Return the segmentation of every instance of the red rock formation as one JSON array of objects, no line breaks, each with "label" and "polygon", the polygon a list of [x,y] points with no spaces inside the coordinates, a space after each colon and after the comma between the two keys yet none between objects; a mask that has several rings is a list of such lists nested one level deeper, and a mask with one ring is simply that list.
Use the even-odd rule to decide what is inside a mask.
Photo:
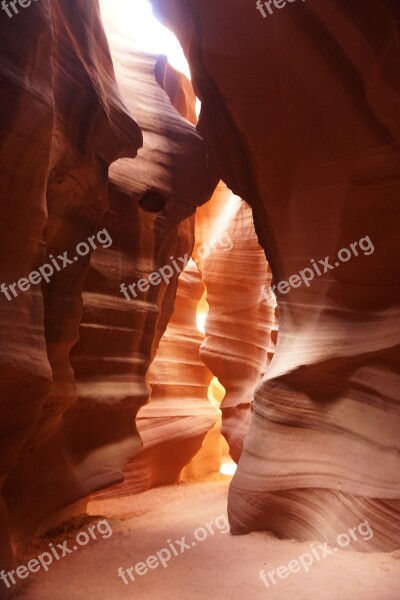
[{"label": "red rock formation", "polygon": [[[313,280],[279,289],[280,334],[274,358],[255,390],[265,365],[273,313],[261,296],[266,264],[256,240],[248,206],[239,202],[228,219],[220,200],[205,210],[196,249],[225,230],[235,244],[230,253],[212,253],[200,263],[210,308],[202,355],[228,391],[223,404],[224,431],[236,460],[241,452],[255,389],[254,413],[228,503],[233,533],[269,528],[281,536],[332,541],[339,534],[368,519],[375,536],[362,544],[365,550],[393,550],[400,542],[399,367],[396,199],[399,193],[400,11],[393,0],[355,0],[342,4],[329,0],[297,2],[263,20],[253,5],[234,0],[151,0],[168,24],[177,31],[191,64],[195,88],[203,104],[199,128],[208,148],[194,128],[194,99],[189,83],[161,58],[138,53],[135,45],[109,29],[116,74],[96,2],[40,0],[11,18],[0,14],[0,137],[0,185],[3,220],[0,253],[1,293],[0,380],[0,571],[12,568],[14,548],[37,531],[83,508],[88,494],[122,481],[124,465],[129,461],[131,491],[196,474],[194,462],[185,467],[205,439],[215,436],[217,412],[207,401],[206,388],[211,376],[198,360],[199,337],[192,321],[201,290],[196,280],[193,300],[184,286],[195,277],[189,270],[183,277],[172,322],[179,273],[127,301],[121,293],[120,283],[134,283],[194,249],[194,211],[210,197],[216,182],[214,163],[229,187],[252,207],[256,235],[271,266],[275,286],[307,268]],[[54,255],[76,255],[76,245],[94,237],[102,228],[114,243],[89,253],[53,275],[49,283],[27,285],[23,280]],[[141,445],[134,419],[150,395],[148,370],[159,348],[153,371],[154,396],[139,418],[146,451],[135,461]],[[182,369],[182,354],[165,364],[184,331],[190,338],[181,349],[192,360]],[[209,224],[220,212],[224,227]],[[342,247],[350,254],[335,266]],[[244,282],[249,286],[246,294],[237,294]],[[335,264],[326,268],[326,256]]]},{"label": "red rock formation", "polygon": [[[118,76],[130,108],[137,110],[145,135],[144,150],[136,162],[130,159],[116,163],[111,170],[110,207],[107,189],[109,164],[123,156],[135,157],[143,136],[120,94],[96,3],[43,1],[9,22],[0,21],[3,82],[0,100],[5,108],[1,116],[2,154],[1,158],[2,204],[7,203],[1,247],[1,276],[6,284],[17,281],[61,253],[74,258],[76,246],[106,227],[114,245],[97,249],[89,270],[91,252],[52,276],[49,283],[38,286],[10,301],[2,296],[1,384],[2,460],[0,476],[3,496],[0,506],[0,569],[11,568],[12,556],[10,533],[15,544],[27,539],[39,528],[67,517],[93,491],[121,479],[123,463],[140,450],[140,440],[135,434],[134,416],[149,394],[143,379],[172,311],[178,277],[130,305],[121,294],[118,285],[166,264],[170,253],[190,254],[193,244],[193,214],[195,207],[210,198],[215,183],[200,137],[191,125],[172,108],[169,97],[157,83],[155,73],[188,117],[193,117],[193,103],[189,111],[189,87],[179,90],[180,77],[154,56],[137,57],[127,64],[132,71]],[[80,341],[74,352],[74,367],[78,375],[78,397],[69,355],[77,341],[82,315],[82,294],[85,307]],[[138,207],[154,210],[154,201],[163,203],[161,214],[151,214]],[[17,322],[17,335],[10,329]]]},{"label": "red rock formation", "polygon": [[[134,155],[141,142],[140,130],[129,115],[117,91],[108,49],[95,6],[86,8],[77,1],[76,9],[88,17],[70,29],[71,12],[57,2],[44,2],[7,20],[1,19],[1,51],[3,55],[1,103],[3,108],[1,129],[3,141],[2,168],[5,178],[2,189],[7,208],[4,224],[7,235],[2,236],[2,279],[8,283],[27,277],[46,261],[45,249],[49,253],[69,250],[95,230],[105,206],[107,174],[107,163],[122,155]],[[79,300],[88,260],[84,259],[61,275],[56,274],[48,286],[32,287],[13,300],[2,302],[3,328],[1,355],[2,365],[2,419],[7,435],[1,436],[7,445],[3,455],[2,482],[10,471],[3,488],[14,541],[30,533],[52,505],[54,496],[62,500],[63,506],[69,505],[68,490],[70,482],[64,474],[69,471],[62,456],[51,453],[50,437],[55,434],[60,417],[74,397],[74,385],[67,354],[77,338],[80,314]],[[8,525],[1,529],[0,560],[3,569],[11,564]],[[12,323],[18,323],[19,330],[17,336],[9,330]],[[75,102],[80,85],[86,92]],[[45,199],[46,183],[48,188],[47,216]],[[75,51],[80,45],[83,52],[79,58]],[[91,210],[88,201],[90,195],[93,199]],[[56,186],[58,193],[56,199],[53,193]]]},{"label": "red rock formation", "polygon": [[[144,137],[144,147],[135,160],[123,159],[110,168],[110,208],[103,223],[114,239],[111,249],[94,253],[84,298],[84,314],[80,342],[75,346],[73,359],[80,399],[68,416],[68,423],[78,422],[88,427],[94,413],[103,421],[115,419],[115,425],[108,430],[100,427],[84,450],[82,480],[93,480],[91,492],[123,480],[122,466],[138,453],[140,438],[134,435],[134,419],[139,409],[147,400],[150,391],[145,379],[147,371],[173,311],[179,272],[175,270],[168,284],[164,281],[137,295],[128,301],[120,291],[121,282],[129,285],[172,263],[171,257],[178,261],[191,254],[194,241],[193,216],[194,208],[209,198],[215,185],[215,181],[207,165],[202,143],[194,128],[171,106],[169,97],[160,87],[158,80],[162,81],[165,87],[177,89],[181,77],[157,57],[138,53],[132,40],[120,37],[105,20],[118,82],[130,109],[140,124]],[[143,473],[142,462],[147,460],[147,454],[126,467],[127,479],[125,484],[109,491],[110,495],[142,490],[160,481],[158,474],[164,467],[151,457]],[[192,437],[187,453],[170,465],[172,476],[164,475],[164,481],[174,481],[182,468],[195,452],[216,417],[209,415],[188,438]],[[178,100],[185,116],[193,116],[195,96],[186,83],[183,90],[185,102]],[[153,439],[160,432],[159,423],[154,420]],[[174,435],[178,437],[185,425],[183,418]],[[179,421],[180,410],[172,420]],[[161,443],[157,456],[163,452]],[[107,445],[107,457],[102,449]],[[146,448],[146,435],[142,441]],[[182,410],[188,414],[189,407]],[[102,17],[107,19],[107,10]]]},{"label": "red rock formation", "polygon": [[[191,476],[198,476],[218,470],[221,464],[221,444],[218,438],[220,430],[220,411],[217,404],[212,404],[208,398],[208,389],[211,383],[212,375],[202,362],[199,352],[205,335],[199,331],[196,320],[197,307],[204,293],[204,287],[198,268],[191,260],[180,278],[176,296],[174,313],[161,340],[156,357],[149,370],[149,379],[152,389],[150,402],[140,410],[137,420],[138,428],[144,444],[143,459],[149,463],[149,487],[179,481],[184,466],[186,474],[190,471]],[[191,460],[201,451],[208,431],[211,439],[203,461],[196,461],[190,466]],[[217,425],[213,434],[214,425]]]},{"label": "red rock formation", "polygon": [[211,201],[198,210],[196,232],[197,246],[195,253],[199,263],[207,293],[209,310],[205,326],[206,337],[201,349],[201,357],[226,390],[226,395],[222,402],[223,420],[222,432],[229,444],[231,455],[237,463],[242,451],[243,441],[250,423],[254,390],[267,366],[267,351],[270,345],[274,314],[274,297],[263,296],[262,287],[269,288],[271,276],[263,251],[259,245],[255,234],[251,209],[246,203],[235,196],[221,183]]},{"label": "red rock formation", "polygon": [[[183,469],[200,449],[207,433],[219,419],[220,411],[210,403],[207,397],[208,388],[213,376],[200,360],[199,351],[204,335],[197,329],[196,318],[196,308],[205,290],[199,272],[195,264],[191,261],[180,278],[175,303],[175,310],[162,339],[155,359],[149,371],[149,379],[152,389],[150,402],[140,410],[137,420],[137,426],[143,441],[144,451],[141,460],[147,464],[148,479],[147,488],[156,485],[177,482]],[[212,456],[209,467],[219,469],[221,456],[219,455],[215,466]]]},{"label": "red rock formation", "polygon": [[[52,92],[52,66],[50,60],[52,41],[48,5],[44,1],[29,14],[22,14],[10,21],[3,13],[0,20],[0,72],[1,76],[0,97],[0,161],[0,189],[2,210],[0,244],[0,278],[7,286],[26,276],[43,262],[44,252],[43,233],[46,221],[46,203],[45,194],[49,163],[54,113],[54,100]],[[34,287],[9,301],[3,292],[1,296],[0,345],[0,487],[14,466],[19,453],[34,427],[44,396],[50,387],[51,372],[46,352],[43,317],[43,302],[39,287]],[[12,563],[9,516],[4,500],[0,498],[0,566],[8,571]]]},{"label": "red rock formation", "polygon": [[328,540],[367,519],[376,534],[364,544],[365,550],[391,550],[399,545],[400,482],[398,369],[399,363],[397,266],[399,261],[395,199],[399,195],[400,15],[397,2],[390,0],[353,0],[344,4],[327,0],[293,3],[264,20],[253,4],[235,0],[207,3],[196,0],[152,0],[152,4],[178,35],[191,64],[194,87],[203,104],[199,129],[228,186],[251,204],[258,236],[272,269],[275,285],[329,255],[333,262],[341,249],[369,235],[375,248],[374,253],[357,255],[306,284],[278,297],[280,320],[279,338],[275,357],[256,393],[254,416],[242,459],[230,490],[229,509],[231,528],[236,533],[265,528],[284,536]]},{"label": "red rock formation", "polygon": [[[204,337],[196,327],[196,309],[204,291],[199,271],[191,260],[179,279],[173,315],[160,342],[156,357],[149,370],[148,379],[151,389],[151,395],[148,403],[140,409],[136,421],[137,427],[143,444],[143,452],[128,463],[124,470],[125,479],[122,484],[111,488],[97,495],[103,498],[137,493],[158,485],[178,482],[181,472],[201,448],[206,434],[220,418],[220,410],[207,400],[207,391],[213,376],[199,358],[199,349]],[[207,458],[206,464],[190,468],[191,476],[198,475],[214,470],[218,471],[221,463],[221,445],[217,440]]]}]

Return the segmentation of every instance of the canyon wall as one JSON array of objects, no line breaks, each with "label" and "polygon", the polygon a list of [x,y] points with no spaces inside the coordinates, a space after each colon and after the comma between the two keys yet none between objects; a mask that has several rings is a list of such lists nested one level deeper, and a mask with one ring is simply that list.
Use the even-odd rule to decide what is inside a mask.
[{"label": "canyon wall", "polygon": [[[67,252],[97,229],[106,207],[107,164],[121,156],[135,156],[142,141],[140,129],[130,115],[117,89],[107,44],[95,5],[86,8],[82,2],[76,2],[76,9],[87,16],[70,28],[71,13],[60,3],[43,1],[9,20],[3,13],[1,20],[1,131],[1,201],[3,209],[1,252],[1,278],[12,294],[2,296],[1,375],[1,426],[2,486],[0,558],[1,566],[6,569],[12,565],[12,545],[31,535],[41,519],[59,503],[68,506],[69,470],[61,453],[51,453],[63,411],[74,399],[74,384],[68,354],[78,336],[80,295],[88,263],[87,257],[60,274],[51,263],[47,271],[54,270],[54,278],[41,288],[39,268],[50,259],[49,255]],[[79,58],[74,49],[82,46],[82,54]]]},{"label": "canyon wall", "polygon": [[[145,376],[173,310],[179,273],[129,302],[120,291],[120,284],[137,282],[169,262],[169,255],[190,255],[194,242],[194,213],[197,206],[208,200],[218,180],[198,134],[186,118],[194,120],[194,96],[187,81],[168,66],[162,57],[123,52],[115,73],[97,2],[43,0],[9,20],[2,13],[0,42],[2,83],[0,97],[4,109],[0,117],[2,234],[0,245],[2,296],[0,388],[1,442],[0,565],[7,571],[13,566],[13,549],[43,530],[84,508],[88,494],[121,480],[124,464],[142,449],[135,425],[135,415],[150,393]],[[36,274],[30,282],[27,278],[47,262],[47,276]]]},{"label": "canyon wall", "polygon": [[[143,451],[136,457],[128,462],[124,469],[124,482],[98,493],[96,497],[107,498],[131,494],[145,491],[151,487],[179,482],[182,471],[200,451],[204,454],[203,442],[207,434],[220,420],[219,408],[208,401],[207,393],[212,377],[210,372],[200,360],[199,351],[204,335],[198,330],[196,322],[196,309],[204,291],[199,271],[191,260],[180,276],[174,306],[174,311],[158,347],[156,356],[148,372],[148,380],[151,390],[149,402],[139,410],[136,420],[136,425],[143,444]],[[191,476],[199,476],[205,473],[219,470],[221,462],[221,445],[217,441],[209,450],[205,461],[191,465],[190,469]],[[216,427],[218,434],[221,427]]]},{"label": "canyon wall", "polygon": [[[44,261],[44,230],[46,222],[46,190],[54,116],[54,101],[52,85],[53,71],[49,57],[53,44],[48,3],[43,2],[31,16],[21,15],[19,20],[10,21],[3,16],[0,21],[0,51],[2,58],[0,65],[1,80],[0,97],[2,109],[0,113],[0,158],[1,162],[0,177],[1,210],[0,263],[1,280],[7,286],[25,276]],[[3,290],[1,298],[2,317],[0,327],[0,480],[2,489],[7,476],[14,467],[17,457],[34,428],[43,400],[51,385],[51,371],[46,351],[43,315],[43,299],[39,288],[33,288],[27,293],[22,293],[15,299],[11,291],[7,297]],[[6,504],[2,495],[0,501],[0,565],[7,570],[12,564],[11,528]],[[27,137],[31,144],[25,145]],[[15,45],[16,37],[20,42]]]},{"label": "canyon wall", "polygon": [[[86,495],[86,487],[74,469],[74,453],[70,452],[63,431],[63,416],[76,399],[74,375],[69,360],[69,354],[78,337],[82,308],[82,293],[90,259],[90,251],[81,257],[77,256],[76,246],[100,230],[107,205],[107,173],[109,164],[121,156],[134,156],[142,143],[142,135],[139,127],[130,115],[117,87],[107,43],[96,5],[85,6],[84,2],[76,2],[76,10],[87,16],[78,22],[63,2],[51,2],[49,15],[52,21],[47,23],[53,34],[52,45],[47,49],[49,64],[53,65],[52,83],[55,106],[47,184],[47,213],[42,232],[42,258],[39,264],[49,262],[54,272],[42,286],[44,329],[43,333],[52,376],[52,384],[49,393],[41,397],[40,412],[36,414],[35,428],[18,457],[18,461],[5,483],[3,492],[7,502],[15,539],[30,535],[41,521],[60,509],[67,507]],[[60,258],[58,270],[51,261],[52,256],[58,257],[65,253],[73,263],[66,265]],[[20,165],[22,171],[26,162],[22,157]],[[32,319],[31,325],[34,331],[37,323]],[[82,50],[80,55],[75,52],[78,46]],[[26,269],[21,275],[29,274]]]},{"label": "canyon wall", "polygon": [[272,333],[274,322],[275,301],[273,295],[267,294],[272,276],[263,251],[258,243],[254,228],[252,212],[248,204],[234,195],[221,182],[210,201],[199,209],[196,216],[196,243],[194,255],[198,263],[207,292],[206,297],[209,309],[205,325],[205,339],[200,352],[202,359],[227,391],[221,403],[222,417],[222,432],[229,444],[231,457],[238,463],[242,450],[243,442],[250,423],[254,391],[269,363],[268,351],[272,342]]},{"label": "canyon wall", "polygon": [[[110,410],[117,422],[111,429],[99,426],[94,444],[98,453],[106,452],[100,472],[95,451],[85,463],[85,469],[91,462],[100,478],[98,488],[125,481],[99,494],[103,497],[140,492],[154,485],[176,482],[182,469],[199,449],[203,439],[218,417],[217,411],[207,402],[207,387],[211,376],[199,359],[195,376],[189,367],[186,380],[181,354],[189,351],[194,361],[200,342],[195,319],[199,282],[185,272],[184,281],[178,286],[179,273],[172,260],[183,270],[191,255],[194,242],[194,209],[211,196],[216,180],[207,164],[202,142],[189,121],[195,121],[195,96],[187,79],[169,66],[165,58],[139,53],[134,39],[123,36],[113,23],[112,4],[102,2],[102,11],[120,90],[141,128],[144,138],[143,148],[134,160],[124,159],[112,165],[109,176],[110,207],[105,222],[115,242],[108,252],[94,253],[84,301],[84,313],[80,340],[72,354],[80,395],[72,417],[87,425],[93,414],[84,407],[93,402],[109,424]],[[149,285],[145,292],[125,290],[125,296],[119,289],[122,281],[127,286],[143,278],[147,279],[165,265],[171,270],[155,285]],[[160,339],[163,345],[158,349],[162,356],[167,352],[171,362],[164,366],[160,358],[150,374],[148,369],[157,352]],[[173,342],[165,330],[173,313],[175,317],[170,326],[175,332]],[[164,377],[163,392],[174,392],[169,402],[158,393]],[[138,410],[148,400],[153,384],[155,388],[149,406],[142,409],[135,423]],[[133,446],[143,444],[143,452],[132,460],[137,453]],[[189,380],[194,375],[198,388],[194,393]],[[190,295],[186,288],[190,281]]]},{"label": "canyon wall", "polygon": [[[392,550],[400,545],[399,360],[398,209],[400,162],[399,142],[400,82],[400,9],[394,0],[353,0],[344,4],[331,0],[289,3],[264,20],[253,4],[234,0],[206,3],[199,0],[152,0],[152,5],[166,24],[176,32],[190,62],[195,90],[203,105],[198,127],[225,183],[252,206],[257,234],[272,270],[274,286],[282,283],[278,294],[279,334],[275,355],[255,393],[253,418],[229,497],[229,518],[234,534],[265,528],[285,537],[333,541],[337,535],[368,519],[375,536],[362,544],[365,551]],[[292,277],[307,268],[303,279]]]},{"label": "canyon wall", "polygon": [[[165,58],[138,52],[135,42],[118,34],[111,22],[112,2],[103,2],[104,33],[98,2],[42,0],[11,19],[1,13],[0,28],[0,137],[0,186],[2,213],[0,247],[1,305],[0,334],[0,568],[12,569],[15,549],[37,533],[84,509],[89,495],[110,488],[107,494],[132,493],[218,468],[220,412],[209,390],[214,375],[227,390],[222,402],[222,431],[239,466],[231,486],[228,509],[233,534],[267,528],[282,537],[328,540],[368,519],[375,535],[357,544],[367,551],[392,550],[400,545],[399,276],[397,204],[400,190],[399,114],[400,110],[400,10],[393,0],[352,0],[344,5],[332,0],[290,3],[264,20],[253,5],[236,0],[151,0],[161,17],[179,36],[190,64],[202,111],[196,132],[195,99],[190,83],[168,65]],[[209,309],[204,340],[195,323],[206,290]],[[204,254],[199,248],[225,236],[232,244]],[[236,197],[220,185],[209,205],[194,212],[210,198],[221,175]],[[170,276],[155,277],[168,264]],[[272,279],[278,305],[268,291]],[[47,279],[39,269],[47,262]]]}]

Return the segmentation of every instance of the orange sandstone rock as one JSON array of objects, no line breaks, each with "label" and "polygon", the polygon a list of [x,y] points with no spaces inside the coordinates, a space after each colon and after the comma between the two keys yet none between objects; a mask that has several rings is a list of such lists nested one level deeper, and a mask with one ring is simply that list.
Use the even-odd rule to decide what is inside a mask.
[{"label": "orange sandstone rock", "polygon": [[241,533],[257,529],[270,529],[282,536],[326,541],[367,519],[376,534],[362,545],[367,551],[395,549],[400,543],[399,365],[398,214],[399,179],[400,45],[398,4],[390,0],[296,3],[263,20],[252,4],[235,0],[207,3],[197,0],[151,0],[166,23],[176,31],[191,64],[194,87],[203,104],[199,128],[226,184],[252,206],[258,238],[265,250],[275,285],[310,266],[310,261],[337,257],[340,250],[368,235],[375,248],[371,255],[360,253],[351,260],[278,298],[280,321],[276,353],[255,393],[254,414],[237,473],[230,488],[229,511],[232,532]]}]

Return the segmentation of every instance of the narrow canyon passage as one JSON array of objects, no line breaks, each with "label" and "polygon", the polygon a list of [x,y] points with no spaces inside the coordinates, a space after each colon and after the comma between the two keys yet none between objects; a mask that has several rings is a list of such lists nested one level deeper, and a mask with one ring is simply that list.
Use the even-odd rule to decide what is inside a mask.
[{"label": "narrow canyon passage", "polygon": [[396,0],[212,0],[0,0],[0,600],[188,599],[319,598],[323,600],[400,600],[400,246],[399,241],[400,143],[400,11]]}]

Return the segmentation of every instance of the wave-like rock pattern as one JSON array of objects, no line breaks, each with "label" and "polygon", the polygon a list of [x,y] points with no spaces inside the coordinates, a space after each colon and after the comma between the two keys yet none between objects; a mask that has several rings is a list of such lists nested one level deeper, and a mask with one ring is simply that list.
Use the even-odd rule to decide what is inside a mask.
[{"label": "wave-like rock pattern", "polygon": [[[107,43],[96,6],[77,0],[66,5],[62,2],[44,0],[8,20],[3,13],[0,20],[1,84],[2,121],[1,184],[3,213],[0,255],[2,260],[1,277],[8,284],[29,276],[48,260],[48,255],[71,251],[73,257],[76,244],[96,232],[106,205],[107,169],[109,163],[121,156],[135,156],[142,140],[140,129],[130,115],[118,91]],[[89,261],[88,257],[54,276],[49,284],[33,286],[10,301],[2,297],[1,386],[2,460],[1,475],[4,503],[2,499],[0,558],[1,569],[12,565],[11,537],[14,544],[30,536],[44,517],[61,503],[66,507],[69,503],[69,487],[74,484],[67,461],[60,451],[60,420],[66,409],[76,398],[73,376],[67,355],[77,339],[80,316],[80,297]]]},{"label": "wave-like rock pattern", "polygon": [[[101,494],[107,496],[137,492],[159,483],[176,481],[180,471],[196,451],[203,437],[216,419],[208,410],[207,419],[199,420],[196,431],[183,432],[187,426],[181,413],[190,414],[191,405],[189,399],[176,402],[175,413],[171,406],[147,427],[140,438],[136,429],[135,418],[140,408],[148,400],[152,378],[147,372],[174,310],[179,273],[173,266],[173,275],[168,282],[163,280],[146,291],[133,296],[128,286],[172,263],[171,256],[183,269],[183,259],[190,257],[194,242],[194,210],[211,196],[216,180],[207,163],[202,140],[187,119],[194,117],[195,96],[188,81],[178,74],[161,57],[138,53],[133,40],[120,36],[108,19],[109,6],[103,3],[103,14],[115,68],[117,81],[129,108],[141,127],[144,140],[143,147],[135,159],[122,159],[111,166],[109,176],[110,206],[103,222],[114,241],[110,249],[94,251],[84,293],[84,311],[79,340],[72,355],[78,390],[78,401],[66,418],[66,430],[71,438],[76,428],[88,429],[93,421],[99,424],[86,443],[77,449],[82,467],[79,477],[90,493],[126,481]],[[178,446],[178,437],[187,438],[188,450],[175,451],[168,464],[170,472],[160,476],[167,465],[159,457],[167,456],[164,445],[164,426],[173,430],[174,445]],[[126,284],[129,301],[120,291],[121,282]],[[132,460],[140,451],[143,443],[144,451],[137,460]],[[183,311],[185,306],[178,303],[177,312]],[[182,382],[182,394],[189,392]],[[177,108],[170,104],[178,97]],[[182,94],[177,93],[182,82]]]},{"label": "wave-like rock pattern", "polygon": [[[49,261],[49,255],[74,257],[76,245],[106,227],[114,242],[110,248],[99,248],[60,271],[55,271],[49,283],[37,286],[11,300],[1,296],[0,387],[1,443],[0,566],[7,571],[13,564],[13,548],[31,537],[34,533],[84,508],[87,494],[122,479],[122,465],[142,448],[133,422],[137,411],[149,396],[145,376],[172,312],[178,277],[130,303],[121,295],[119,284],[143,277],[167,263],[171,254],[190,255],[194,241],[194,211],[210,197],[217,181],[200,137],[186,117],[193,119],[195,99],[187,81],[179,92],[183,80],[160,57],[130,55],[130,47],[121,53],[117,79],[97,2],[43,0],[9,20],[2,13],[0,23],[1,122],[1,200],[4,215],[0,245],[1,276],[6,285],[19,280]],[[162,205],[156,215],[141,209],[154,210],[154,200]],[[144,149],[137,161],[133,160],[143,143],[142,128],[144,132]],[[171,97],[183,112],[183,118],[171,104]],[[69,356],[80,335],[81,339],[73,351],[73,371]],[[139,126],[130,111],[138,113]]]},{"label": "wave-like rock pattern", "polygon": [[191,64],[195,91],[203,102],[199,128],[227,186],[251,204],[258,237],[265,250],[275,285],[329,255],[333,266],[339,250],[369,235],[375,252],[356,256],[299,287],[278,296],[280,320],[276,354],[255,394],[254,415],[237,473],[230,488],[229,513],[233,533],[267,528],[283,536],[334,542],[335,536],[367,519],[375,535],[363,544],[365,551],[392,550],[400,545],[399,359],[398,204],[400,185],[399,119],[400,109],[400,15],[398,3],[391,0],[354,0],[344,3],[327,0],[292,3],[264,20],[253,4],[239,1],[205,3],[198,0],[152,0],[153,6],[178,35]]},{"label": "wave-like rock pattern", "polygon": [[125,479],[123,483],[101,492],[98,497],[106,498],[137,493],[156,486],[179,482],[183,468],[193,476],[203,475],[208,472],[218,471],[221,463],[221,447],[216,434],[206,453],[206,460],[190,462],[200,452],[205,453],[203,446],[206,435],[220,420],[220,409],[208,401],[207,392],[213,376],[202,362],[198,353],[204,336],[198,329],[196,322],[196,309],[205,290],[198,269],[191,260],[180,276],[174,306],[174,311],[158,347],[156,356],[148,372],[148,379],[151,389],[150,401],[140,409],[135,422],[143,444],[143,452],[127,464],[124,470]]},{"label": "wave-like rock pattern", "polygon": [[[271,275],[263,250],[258,243],[253,224],[252,212],[248,204],[234,195],[221,182],[210,202],[199,209],[196,221],[197,246],[195,252],[207,292],[208,313],[205,328],[206,336],[201,348],[201,357],[226,390],[226,394],[221,404],[223,419],[222,433],[228,441],[232,458],[238,463],[242,450],[243,442],[250,423],[254,391],[269,362],[267,353],[272,341],[271,336],[274,320],[275,303],[273,297],[266,293],[270,285]],[[265,290],[264,296],[262,292],[263,285]]]},{"label": "wave-like rock pattern", "polygon": [[[200,356],[200,349],[204,336],[198,328],[196,320],[196,311],[205,291],[201,275],[195,263],[191,260],[179,279],[174,312],[159,346],[157,355],[149,370],[149,379],[152,391],[149,403],[140,410],[137,420],[137,425],[144,444],[144,458],[149,461],[150,467],[149,487],[179,481],[183,467],[186,473],[190,472],[192,477],[218,471],[221,463],[221,443],[217,443],[220,426],[220,411],[217,404],[211,402],[208,397],[208,392],[212,379],[212,374],[203,363]],[[212,440],[209,444],[205,444],[205,437],[210,431]],[[205,454],[204,460],[197,460],[197,453]]]}]

